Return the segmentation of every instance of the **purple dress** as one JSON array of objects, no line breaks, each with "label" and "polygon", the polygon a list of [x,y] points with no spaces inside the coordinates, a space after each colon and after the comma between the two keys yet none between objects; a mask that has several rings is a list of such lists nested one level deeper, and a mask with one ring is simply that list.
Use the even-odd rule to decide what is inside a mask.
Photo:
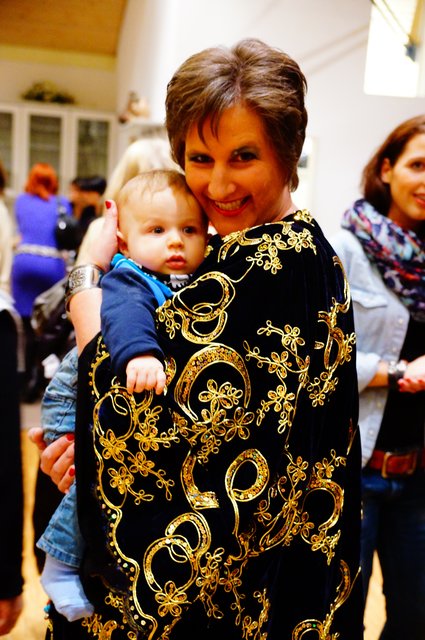
[{"label": "purple dress", "polygon": [[[15,213],[18,230],[21,237],[13,262],[11,279],[13,296],[17,310],[22,317],[27,317],[31,316],[33,304],[36,297],[65,276],[66,272],[66,265],[64,260],[57,250],[55,238],[55,228],[57,216],[57,197],[53,196],[47,201],[33,194],[24,193],[17,197],[15,205]],[[65,198],[59,196],[61,202],[72,215],[71,205]]]}]

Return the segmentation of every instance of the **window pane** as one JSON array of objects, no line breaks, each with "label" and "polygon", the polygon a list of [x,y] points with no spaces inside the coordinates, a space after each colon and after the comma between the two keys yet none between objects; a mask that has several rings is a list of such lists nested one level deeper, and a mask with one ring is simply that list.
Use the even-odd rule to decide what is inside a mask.
[{"label": "window pane", "polygon": [[12,161],[12,131],[13,117],[12,113],[0,112],[0,159],[7,173],[7,185],[9,185],[13,182],[11,173]]},{"label": "window pane", "polygon": [[61,118],[57,117],[36,115],[30,115],[30,122],[29,160],[30,165],[28,170],[36,163],[42,162],[50,164],[55,169],[60,179],[60,156],[61,134]]},{"label": "window pane", "polygon": [[415,48],[411,46],[411,37],[414,31],[414,22],[418,0],[378,0],[372,5],[368,44],[364,88],[366,93],[378,95],[413,97],[418,95],[419,63],[415,56]]},{"label": "window pane", "polygon": [[78,123],[78,140],[77,163],[77,175],[81,177],[93,176],[94,175],[107,176],[108,172],[108,161],[109,127],[109,122],[104,121],[80,119]]}]

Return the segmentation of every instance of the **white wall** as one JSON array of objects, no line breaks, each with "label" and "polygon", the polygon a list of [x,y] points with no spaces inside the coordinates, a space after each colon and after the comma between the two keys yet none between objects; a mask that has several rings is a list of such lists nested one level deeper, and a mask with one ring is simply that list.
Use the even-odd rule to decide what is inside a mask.
[{"label": "white wall", "polygon": [[[142,56],[131,61],[128,56],[119,60],[120,68],[132,69],[132,86],[127,88],[138,90],[150,100],[153,117],[162,121],[166,84],[172,72],[186,57],[203,48],[220,44],[230,45],[243,37],[258,37],[284,50],[297,60],[306,75],[309,87],[307,101],[309,116],[308,135],[313,137],[316,147],[311,202],[306,203],[327,232],[331,233],[338,228],[340,216],[353,199],[359,195],[358,185],[362,168],[374,150],[393,127],[403,120],[424,111],[424,99],[373,97],[363,93],[363,79],[371,4],[369,0],[213,0],[129,0],[127,11],[127,24],[140,24],[141,16],[152,11],[151,3],[160,3],[160,10],[173,18],[155,25],[158,46],[152,48],[152,57],[144,51]],[[163,48],[162,68],[155,58]],[[148,70],[148,65],[154,66],[156,72],[152,74]],[[121,86],[121,102],[127,89]],[[295,198],[297,205],[301,207],[305,204]]]},{"label": "white wall", "polygon": [[26,91],[36,82],[49,81],[54,83],[57,88],[72,94],[78,105],[84,108],[98,109],[104,111],[115,111],[116,97],[116,65],[114,60],[103,57],[85,55],[79,56],[46,50],[5,48],[0,48],[0,102],[15,103],[20,101],[22,93]]},{"label": "white wall", "polygon": [[309,87],[307,101],[309,116],[308,135],[314,139],[316,147],[311,195],[303,202],[295,199],[298,206],[308,206],[327,232],[337,230],[342,212],[358,194],[358,185],[362,168],[374,150],[392,128],[404,119],[424,111],[424,99],[372,97],[363,93],[363,80],[371,0],[129,0],[123,23],[116,65],[94,58],[92,67],[87,56],[82,59],[58,53],[44,59],[30,52],[26,60],[15,60],[0,55],[0,102],[17,101],[21,92],[37,80],[49,79],[73,94],[81,106],[120,112],[125,104],[129,90],[135,90],[149,99],[153,119],[163,122],[166,85],[176,67],[188,56],[205,47],[220,44],[230,45],[243,37],[251,36],[258,37],[286,51],[299,62],[307,78]]}]

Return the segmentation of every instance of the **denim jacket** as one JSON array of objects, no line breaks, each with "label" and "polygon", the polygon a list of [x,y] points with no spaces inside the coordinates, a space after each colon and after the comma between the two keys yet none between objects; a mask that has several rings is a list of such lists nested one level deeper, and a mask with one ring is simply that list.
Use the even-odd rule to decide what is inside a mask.
[{"label": "denim jacket", "polygon": [[377,269],[368,259],[355,235],[347,230],[341,230],[329,240],[343,263],[350,286],[353,303],[355,327],[357,338],[357,367],[359,394],[359,422],[362,444],[362,464],[366,464],[373,452],[381,424],[388,393],[388,387],[367,387],[377,371],[379,361],[398,360],[407,332],[409,321],[409,312],[396,295],[386,287]]}]

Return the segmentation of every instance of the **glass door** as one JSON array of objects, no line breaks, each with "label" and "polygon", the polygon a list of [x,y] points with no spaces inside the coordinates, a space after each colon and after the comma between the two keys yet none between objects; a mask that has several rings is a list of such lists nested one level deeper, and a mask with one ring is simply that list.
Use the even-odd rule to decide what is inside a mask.
[{"label": "glass door", "polygon": [[110,122],[106,120],[99,120],[84,118],[79,118],[77,128],[77,154],[76,173],[79,177],[100,176],[107,178],[108,174],[108,166],[110,135]]},{"label": "glass door", "polygon": [[61,176],[61,149],[62,127],[62,118],[59,116],[52,116],[35,114],[31,114],[29,125],[29,163],[28,170],[36,163],[42,162],[47,163],[53,166],[59,177]]},{"label": "glass door", "polygon": [[12,136],[13,128],[13,113],[0,111],[0,160],[7,173],[7,185],[10,186],[13,182],[12,168],[13,166],[13,140]]}]

